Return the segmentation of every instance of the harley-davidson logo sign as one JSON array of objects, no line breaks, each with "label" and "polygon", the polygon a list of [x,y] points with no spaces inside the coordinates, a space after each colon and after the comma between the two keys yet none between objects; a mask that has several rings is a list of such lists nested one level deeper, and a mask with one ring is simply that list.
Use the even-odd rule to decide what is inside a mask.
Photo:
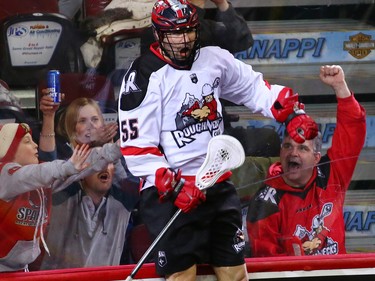
[{"label": "harley-davidson logo sign", "polygon": [[348,51],[350,55],[357,59],[361,59],[367,56],[371,53],[371,50],[375,50],[375,40],[371,40],[372,36],[360,32],[360,33],[357,34],[349,37],[350,41],[344,41],[344,45],[343,46],[345,51]]}]

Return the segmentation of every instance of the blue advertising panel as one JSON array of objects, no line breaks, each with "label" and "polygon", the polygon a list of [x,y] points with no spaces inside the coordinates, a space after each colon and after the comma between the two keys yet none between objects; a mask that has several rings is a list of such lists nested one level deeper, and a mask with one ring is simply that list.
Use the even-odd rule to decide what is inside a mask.
[{"label": "blue advertising panel", "polygon": [[375,29],[371,30],[357,30],[345,31],[323,32],[276,33],[268,34],[254,34],[254,45],[249,49],[242,52],[236,53],[236,58],[240,59],[250,64],[254,65],[267,63],[270,64],[304,64],[312,64],[317,63],[322,64],[342,62],[370,62],[375,61]]}]

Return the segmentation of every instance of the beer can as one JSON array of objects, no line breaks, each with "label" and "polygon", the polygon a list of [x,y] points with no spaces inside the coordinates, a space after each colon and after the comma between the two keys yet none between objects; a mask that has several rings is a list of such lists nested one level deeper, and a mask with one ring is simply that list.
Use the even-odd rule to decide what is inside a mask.
[{"label": "beer can", "polygon": [[47,86],[50,92],[50,96],[52,97],[54,102],[57,103],[61,102],[60,93],[60,72],[57,70],[51,70],[48,72],[47,79]]}]

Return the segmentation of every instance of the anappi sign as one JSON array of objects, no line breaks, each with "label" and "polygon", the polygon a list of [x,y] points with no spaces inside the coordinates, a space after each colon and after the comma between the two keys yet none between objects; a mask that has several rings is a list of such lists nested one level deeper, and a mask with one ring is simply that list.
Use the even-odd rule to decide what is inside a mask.
[{"label": "anappi sign", "polygon": [[254,43],[251,48],[235,54],[236,58],[252,65],[261,65],[270,64],[274,65],[289,64],[322,64],[335,62],[336,64],[343,63],[357,62],[361,59],[361,62],[371,62],[375,61],[375,28],[373,29],[344,31],[346,30],[328,31],[299,32],[289,33],[284,32],[274,33],[262,33],[254,34]]}]

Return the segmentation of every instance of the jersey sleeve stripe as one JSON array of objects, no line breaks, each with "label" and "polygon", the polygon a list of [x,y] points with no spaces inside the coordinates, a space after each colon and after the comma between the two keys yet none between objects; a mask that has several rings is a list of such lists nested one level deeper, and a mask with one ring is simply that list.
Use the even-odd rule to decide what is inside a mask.
[{"label": "jersey sleeve stripe", "polygon": [[121,148],[122,155],[127,156],[145,155],[150,154],[157,156],[163,156],[163,155],[160,150],[156,147],[149,147],[141,148],[132,146],[128,146],[130,147]]}]

